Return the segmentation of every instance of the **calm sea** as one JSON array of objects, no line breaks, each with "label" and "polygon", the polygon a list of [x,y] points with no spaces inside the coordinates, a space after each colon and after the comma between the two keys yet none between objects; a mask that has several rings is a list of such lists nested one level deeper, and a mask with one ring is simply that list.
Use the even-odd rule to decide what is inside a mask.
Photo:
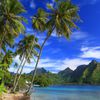
[{"label": "calm sea", "polygon": [[100,100],[100,86],[54,86],[52,87],[40,88],[36,88],[32,90],[31,100]]}]

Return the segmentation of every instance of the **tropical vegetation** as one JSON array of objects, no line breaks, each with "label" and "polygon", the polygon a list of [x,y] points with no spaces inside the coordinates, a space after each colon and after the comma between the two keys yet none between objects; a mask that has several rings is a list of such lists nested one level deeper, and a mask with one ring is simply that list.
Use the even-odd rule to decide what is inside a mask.
[{"label": "tropical vegetation", "polygon": [[[81,65],[77,67],[74,71],[69,68],[67,68],[64,70],[57,72],[59,73],[54,74],[51,72],[49,72],[43,68],[37,69],[37,73],[36,77],[34,81],[34,84],[37,84],[43,87],[43,86],[58,85],[75,84],[86,85],[84,84],[99,85],[100,83],[100,63],[94,60],[93,60],[87,65]],[[32,75],[32,72],[30,72],[30,73],[26,75],[28,77]]]},{"label": "tropical vegetation", "polygon": [[[6,91],[5,88],[6,87],[11,89],[11,92],[15,92],[21,88],[23,85],[23,87],[26,86],[26,80],[22,77],[27,78],[27,75],[22,75],[22,73],[26,63],[31,63],[31,59],[35,60],[34,61],[35,66],[33,67],[34,69],[34,71],[30,77],[30,82],[29,87],[27,91],[28,94],[34,82],[37,83],[38,83],[42,86],[46,86],[49,84],[47,83],[53,84],[54,81],[58,76],[54,75],[53,75],[50,73],[39,76],[40,75],[36,76],[36,75],[38,64],[39,63],[43,48],[45,44],[49,38],[53,33],[55,30],[56,35],[59,37],[64,37],[67,39],[69,39],[73,29],[77,29],[77,27],[75,23],[80,20],[78,13],[79,8],[75,5],[69,0],[61,0],[63,1],[57,0],[55,1],[55,5],[53,6],[47,5],[48,7],[48,11],[42,8],[38,8],[38,9],[37,13],[33,15],[32,20],[32,24],[33,30],[34,30],[39,33],[47,33],[43,35],[46,36],[42,44],[40,45],[39,46],[37,35],[35,37],[35,34],[27,34],[26,27],[25,29],[24,23],[25,23],[29,22],[21,15],[26,12],[22,4],[17,0],[0,0],[0,85],[0,94],[3,90],[4,93]],[[17,68],[16,74],[8,72],[11,65],[18,67]],[[20,63],[21,64],[18,64],[15,62],[14,61],[15,57],[19,57]],[[15,42],[16,38],[21,35],[20,34],[24,37],[19,41]],[[94,73],[92,77],[94,77],[95,73]],[[55,76],[55,78],[51,77],[51,76]],[[49,77],[50,80],[49,81],[47,77]],[[53,81],[52,78],[54,79]]]},{"label": "tropical vegetation", "polygon": [[[87,65],[81,65],[77,67],[74,71],[69,68],[67,68],[64,70],[60,71],[57,73],[55,73],[55,74],[43,68],[39,68],[37,69],[37,73],[33,84],[36,85],[40,86],[41,87],[45,87],[55,85],[69,85],[73,84],[86,85],[90,84],[93,85],[100,85],[100,76],[99,78],[100,72],[99,74],[100,70],[100,63],[94,60],[92,61]],[[31,78],[33,73],[35,72],[33,71],[29,72],[31,73],[26,74],[22,74],[22,76],[19,83],[18,87],[20,87],[17,89],[22,89],[24,88],[25,90],[26,86],[25,82],[31,82]]]}]

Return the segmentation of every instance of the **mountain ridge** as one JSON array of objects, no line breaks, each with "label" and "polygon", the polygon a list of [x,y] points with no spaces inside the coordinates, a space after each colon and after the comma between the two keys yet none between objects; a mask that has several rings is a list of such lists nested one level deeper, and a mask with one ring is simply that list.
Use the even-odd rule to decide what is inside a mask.
[{"label": "mountain ridge", "polygon": [[[39,76],[39,78],[43,75],[44,78],[44,75],[47,81],[50,80],[52,80],[53,83],[51,84],[57,84],[55,83],[59,84],[57,83],[62,84],[100,84],[100,63],[95,60],[92,60],[89,64],[85,65],[85,64],[78,66],[74,71],[72,70],[68,67],[64,70],[60,71],[56,74],[52,74],[54,73],[48,71],[44,68],[41,68],[37,69],[37,76]],[[32,71],[27,75],[32,75],[33,71]],[[42,82],[43,77],[41,80]]]},{"label": "mountain ridge", "polygon": [[[95,60],[93,60],[87,65],[85,64],[77,66],[75,70],[73,70],[69,67],[66,67],[65,69],[58,72],[56,73],[59,74],[64,71],[69,70],[74,72],[75,71],[78,69],[80,69],[80,67],[86,67],[90,64],[92,64],[96,63],[94,64],[98,63],[100,63]],[[40,72],[40,70],[44,72],[45,73],[47,73],[51,71],[46,70],[44,67],[40,67],[42,68],[37,68],[37,74],[39,70]],[[27,74],[32,74],[33,72],[33,70],[29,73]],[[53,72],[51,72],[51,73],[52,73]]]}]

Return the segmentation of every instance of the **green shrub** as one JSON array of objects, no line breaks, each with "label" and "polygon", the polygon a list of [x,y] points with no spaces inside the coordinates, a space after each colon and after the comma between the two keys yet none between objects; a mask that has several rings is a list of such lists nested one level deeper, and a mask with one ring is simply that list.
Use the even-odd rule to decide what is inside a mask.
[{"label": "green shrub", "polygon": [[7,92],[7,91],[3,83],[0,85],[0,95],[2,95],[2,93]]}]

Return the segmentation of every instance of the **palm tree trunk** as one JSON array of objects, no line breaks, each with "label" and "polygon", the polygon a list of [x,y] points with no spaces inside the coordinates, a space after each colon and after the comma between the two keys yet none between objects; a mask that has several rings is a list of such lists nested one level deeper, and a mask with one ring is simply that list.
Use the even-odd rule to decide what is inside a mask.
[{"label": "palm tree trunk", "polygon": [[18,79],[17,79],[14,87],[13,92],[15,92],[19,81],[21,77],[22,72],[25,64],[27,60],[26,58],[23,64],[20,72],[19,75]]},{"label": "palm tree trunk", "polygon": [[38,58],[37,59],[37,60],[34,71],[33,70],[33,75],[31,83],[27,92],[26,93],[28,94],[30,92],[31,88],[33,85],[34,80],[35,78],[38,65],[42,52],[42,50],[47,40],[49,39],[50,35],[48,35],[45,39],[42,45],[41,46]]},{"label": "palm tree trunk", "polygon": [[17,79],[14,87],[13,92],[15,92],[18,85],[18,83],[21,77],[22,72],[25,64],[28,58],[31,53],[32,49],[33,46],[32,45],[30,52],[29,52],[27,57],[24,62],[21,69],[18,79]]},{"label": "palm tree trunk", "polygon": [[13,88],[14,88],[17,80],[18,74],[19,71],[24,60],[24,57],[23,57],[21,62],[17,70],[14,80]]}]

